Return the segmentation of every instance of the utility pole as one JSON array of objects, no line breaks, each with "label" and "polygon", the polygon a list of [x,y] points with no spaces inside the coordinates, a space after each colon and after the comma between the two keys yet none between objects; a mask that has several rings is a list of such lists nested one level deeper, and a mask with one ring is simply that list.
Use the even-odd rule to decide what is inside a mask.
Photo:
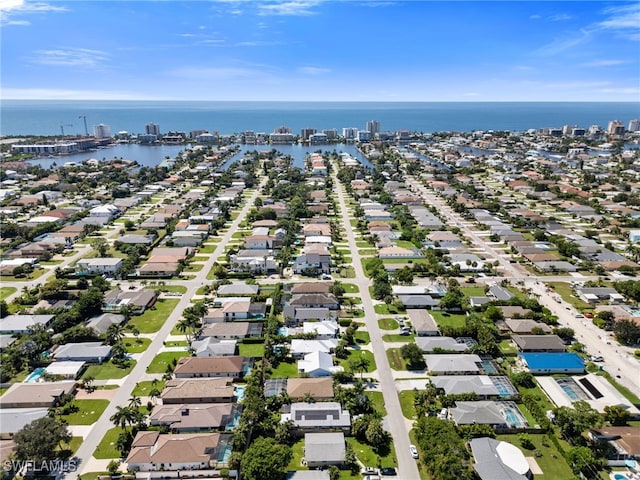
[{"label": "utility pole", "polygon": [[87,125],[86,115],[81,115],[77,118],[82,118],[84,123],[85,135],[89,137]]}]

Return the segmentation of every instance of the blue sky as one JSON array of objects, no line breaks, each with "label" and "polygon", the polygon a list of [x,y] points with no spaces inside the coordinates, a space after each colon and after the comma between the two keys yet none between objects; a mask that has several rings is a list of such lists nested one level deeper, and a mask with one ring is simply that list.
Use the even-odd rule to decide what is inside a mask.
[{"label": "blue sky", "polygon": [[98,99],[437,101],[640,101],[640,2],[470,1],[303,1],[44,1],[1,0],[1,98]]}]

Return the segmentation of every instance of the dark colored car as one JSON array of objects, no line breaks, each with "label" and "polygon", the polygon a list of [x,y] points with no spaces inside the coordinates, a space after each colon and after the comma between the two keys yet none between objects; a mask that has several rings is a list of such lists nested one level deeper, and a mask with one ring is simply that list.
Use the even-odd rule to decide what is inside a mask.
[{"label": "dark colored car", "polygon": [[389,476],[393,476],[397,475],[395,468],[387,467],[380,469],[380,474],[382,475]]}]

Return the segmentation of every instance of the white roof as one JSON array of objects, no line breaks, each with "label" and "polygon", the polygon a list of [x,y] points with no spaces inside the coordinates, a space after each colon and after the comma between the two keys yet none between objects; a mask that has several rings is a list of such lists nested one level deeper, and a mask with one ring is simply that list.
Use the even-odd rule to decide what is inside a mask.
[{"label": "white roof", "polygon": [[75,377],[78,373],[84,366],[85,362],[81,361],[58,361],[50,364],[45,370],[46,373],[54,375],[73,376]]}]

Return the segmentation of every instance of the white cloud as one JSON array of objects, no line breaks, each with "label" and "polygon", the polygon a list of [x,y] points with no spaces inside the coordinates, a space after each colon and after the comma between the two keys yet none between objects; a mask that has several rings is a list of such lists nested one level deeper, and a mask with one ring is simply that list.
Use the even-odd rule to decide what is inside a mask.
[{"label": "white cloud", "polygon": [[0,3],[0,12],[27,13],[52,12],[65,12],[69,10],[65,7],[56,5],[52,5],[44,2],[27,2],[23,0],[2,0]]},{"label": "white cloud", "polygon": [[308,66],[298,67],[297,71],[304,74],[309,75],[319,75],[327,73],[329,73],[331,70],[327,68]]},{"label": "white cloud", "polygon": [[320,2],[316,1],[302,1],[289,1],[258,4],[258,14],[264,16],[269,15],[292,16],[307,16],[316,14],[312,9],[314,7]]},{"label": "white cloud", "polygon": [[26,26],[30,25],[30,22],[26,20],[16,20],[14,17],[31,14],[39,14],[51,12],[65,12],[69,10],[65,7],[42,2],[27,2],[23,0],[0,0],[0,26],[8,26],[12,25],[17,26]]},{"label": "white cloud", "polygon": [[551,42],[538,49],[535,53],[542,55],[555,55],[561,53],[566,50],[568,50],[581,45],[588,41],[591,37],[592,31],[585,29],[580,29],[575,35],[564,38],[555,39]]},{"label": "white cloud", "polygon": [[537,14],[534,14],[529,17],[529,18],[533,20],[537,20],[542,18],[541,15]]},{"label": "white cloud", "polygon": [[609,18],[597,24],[602,28],[615,30],[626,29],[640,30],[640,4],[633,4],[622,7],[613,7],[605,10],[605,13],[610,14]]},{"label": "white cloud", "polygon": [[109,55],[103,51],[80,48],[67,48],[63,49],[39,50],[34,52],[34,56],[28,59],[30,63],[51,66],[64,66],[87,67],[93,68],[101,65],[109,59]]},{"label": "white cloud", "polygon": [[605,59],[603,60],[597,60],[589,62],[582,64],[582,66],[587,67],[604,67],[611,66],[620,65],[628,63],[628,62],[621,60],[609,59]]}]

